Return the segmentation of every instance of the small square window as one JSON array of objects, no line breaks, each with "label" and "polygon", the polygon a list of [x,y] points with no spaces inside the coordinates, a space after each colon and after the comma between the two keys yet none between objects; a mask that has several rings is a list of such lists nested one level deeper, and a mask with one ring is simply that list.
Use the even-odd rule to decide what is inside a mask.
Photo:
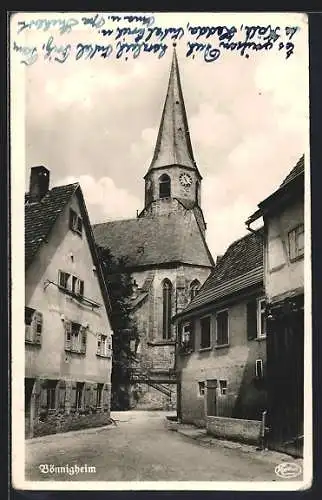
[{"label": "small square window", "polygon": [[205,383],[203,380],[202,382],[198,382],[198,386],[199,396],[204,396],[205,394]]},{"label": "small square window", "polygon": [[220,394],[222,395],[226,395],[227,391],[227,380],[221,380],[219,381],[220,387]]}]

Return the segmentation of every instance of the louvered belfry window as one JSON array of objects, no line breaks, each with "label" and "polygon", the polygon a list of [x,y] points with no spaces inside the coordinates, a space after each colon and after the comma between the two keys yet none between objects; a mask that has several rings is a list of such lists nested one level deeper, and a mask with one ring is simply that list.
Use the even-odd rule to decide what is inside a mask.
[{"label": "louvered belfry window", "polygon": [[166,174],[162,174],[159,180],[159,197],[162,198],[170,197],[171,193],[171,184],[170,177]]},{"label": "louvered belfry window", "polygon": [[163,283],[163,339],[171,339],[171,320],[172,298],[172,284],[169,279],[165,279]]}]

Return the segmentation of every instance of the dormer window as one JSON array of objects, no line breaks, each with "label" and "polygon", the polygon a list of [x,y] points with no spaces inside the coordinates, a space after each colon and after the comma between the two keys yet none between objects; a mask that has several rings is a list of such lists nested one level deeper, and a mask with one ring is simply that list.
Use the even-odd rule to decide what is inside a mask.
[{"label": "dormer window", "polygon": [[83,223],[81,217],[79,217],[77,213],[72,209],[70,209],[69,224],[69,228],[74,232],[75,232],[81,236],[82,236]]},{"label": "dormer window", "polygon": [[162,198],[170,197],[171,193],[171,184],[170,177],[166,174],[162,174],[159,180],[159,197]]}]

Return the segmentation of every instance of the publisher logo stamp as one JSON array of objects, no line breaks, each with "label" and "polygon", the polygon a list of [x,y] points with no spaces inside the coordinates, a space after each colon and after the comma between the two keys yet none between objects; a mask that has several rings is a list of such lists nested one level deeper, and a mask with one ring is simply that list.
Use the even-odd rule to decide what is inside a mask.
[{"label": "publisher logo stamp", "polygon": [[300,464],[293,462],[284,462],[282,463],[281,463],[275,467],[275,471],[276,475],[282,478],[290,479],[295,478],[301,475],[302,473],[302,468]]}]

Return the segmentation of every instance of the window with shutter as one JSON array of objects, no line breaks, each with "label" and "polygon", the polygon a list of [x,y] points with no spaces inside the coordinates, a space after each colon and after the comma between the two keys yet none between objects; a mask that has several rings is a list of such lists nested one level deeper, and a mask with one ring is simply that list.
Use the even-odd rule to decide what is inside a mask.
[{"label": "window with shutter", "polygon": [[91,403],[91,396],[92,384],[88,383],[87,383],[85,385],[85,408],[89,408]]},{"label": "window with shutter", "polygon": [[80,351],[81,353],[85,353],[86,352],[87,338],[87,331],[86,327],[82,326],[80,328],[80,336],[81,340]]},{"label": "window with shutter", "polygon": [[57,383],[59,382],[56,380],[48,380],[46,388],[47,395],[46,398],[46,402],[47,410],[52,410],[56,409]]},{"label": "window with shutter", "polygon": [[79,409],[83,408],[84,404],[84,388],[85,384],[82,382],[77,382],[76,385],[76,392],[75,405],[77,409]]},{"label": "window with shutter", "polygon": [[99,334],[97,340],[97,355],[103,357],[110,357],[110,352],[107,335]]},{"label": "window with shutter", "polygon": [[72,323],[70,320],[66,320],[66,318],[64,322],[65,332],[65,349],[66,351],[70,351],[72,347],[71,339],[72,327]]},{"label": "window with shutter", "polygon": [[96,387],[96,406],[97,408],[101,408],[102,404],[102,398],[103,388],[104,384],[100,383],[98,383]]},{"label": "window with shutter", "polygon": [[70,273],[65,272],[61,270],[59,270],[58,273],[58,284],[61,288],[66,290],[70,290],[72,285],[71,284],[71,277]]},{"label": "window with shutter", "polygon": [[212,317],[209,316],[201,318],[200,322],[201,332],[201,338],[200,347],[201,349],[210,348],[211,346],[211,318]]},{"label": "window with shutter", "polygon": [[77,409],[77,384],[78,383],[72,382],[70,393],[70,397],[71,407],[75,409],[76,407]]},{"label": "window with shutter", "polygon": [[301,224],[288,233],[289,255],[290,261],[292,261],[302,257],[304,254],[304,224]]},{"label": "window with shutter", "polygon": [[257,337],[260,338],[266,337],[266,303],[265,299],[258,299],[257,306]]},{"label": "window with shutter", "polygon": [[248,340],[252,340],[256,338],[257,334],[257,306],[256,299],[253,300],[248,302],[247,305],[247,338]]},{"label": "window with shutter", "polygon": [[34,323],[33,321],[34,327],[34,340],[36,344],[41,344],[42,331],[43,325],[43,316],[41,312],[37,311],[34,314]]},{"label": "window with shutter", "polygon": [[46,380],[42,380],[40,383],[40,390],[39,401],[40,411],[46,410],[47,408],[47,382]]},{"label": "window with shutter", "polygon": [[103,405],[104,411],[108,410],[109,408],[109,397],[110,399],[109,387],[106,383],[103,388]]},{"label": "window with shutter", "polygon": [[61,290],[68,294],[77,296],[82,297],[84,296],[84,281],[78,277],[67,272],[59,270],[58,275],[58,285]]},{"label": "window with shutter", "polygon": [[194,321],[192,320],[188,322],[181,325],[180,324],[181,332],[181,340],[183,349],[191,352],[194,348]]},{"label": "window with shutter", "polygon": [[29,307],[25,307],[25,341],[28,342],[33,342],[34,338],[33,327],[33,321],[34,317],[35,309]]},{"label": "window with shutter", "polygon": [[228,314],[228,310],[224,310],[222,311],[218,311],[216,315],[216,334],[217,346],[221,346],[228,345],[229,341],[229,333]]},{"label": "window with shutter", "polygon": [[58,384],[58,389],[57,387],[58,393],[58,407],[61,409],[65,409],[66,390],[66,385],[65,381],[60,381]]},{"label": "window with shutter", "polygon": [[43,323],[43,317],[42,313],[34,309],[29,307],[25,307],[25,342],[32,343],[40,345],[41,343]]},{"label": "window with shutter", "polygon": [[70,209],[69,220],[69,228],[73,231],[77,233],[81,236],[82,236],[82,229],[83,227],[82,220],[78,215],[73,209]]}]

